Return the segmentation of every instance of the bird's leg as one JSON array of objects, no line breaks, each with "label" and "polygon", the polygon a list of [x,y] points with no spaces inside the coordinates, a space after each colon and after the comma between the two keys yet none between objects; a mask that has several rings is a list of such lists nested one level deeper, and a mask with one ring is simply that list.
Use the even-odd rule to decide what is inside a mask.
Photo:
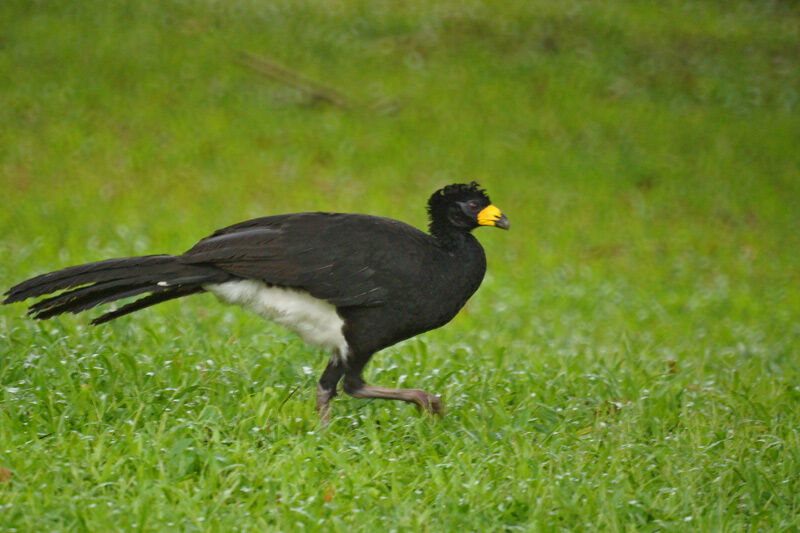
[{"label": "bird's leg", "polygon": [[440,397],[419,389],[402,389],[368,386],[359,375],[346,374],[343,387],[344,392],[356,398],[369,398],[399,400],[416,404],[419,408],[431,413],[439,415],[444,415],[444,409]]},{"label": "bird's leg", "polygon": [[333,356],[324,371],[318,383],[316,398],[316,405],[320,418],[320,422],[323,427],[328,425],[330,418],[330,400],[337,395],[337,385],[339,381],[344,373],[344,366],[341,362],[339,357]]}]

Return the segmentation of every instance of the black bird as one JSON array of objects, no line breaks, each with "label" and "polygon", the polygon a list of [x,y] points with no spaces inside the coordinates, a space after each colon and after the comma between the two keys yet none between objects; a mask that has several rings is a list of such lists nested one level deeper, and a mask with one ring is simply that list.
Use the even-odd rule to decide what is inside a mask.
[{"label": "black bird", "polygon": [[509,222],[477,183],[449,185],[435,192],[428,201],[430,235],[397,220],[367,215],[316,212],[271,216],[249,220],[217,231],[180,255],[158,255],[112,259],[90,263],[36,276],[7,290],[3,304],[7,304],[64,290],[30,306],[27,313],[40,320],[66,312],[77,313],[105,303],[145,293],[150,294],[93,319],[93,326],[161,302],[208,290],[225,302],[239,304],[298,333],[308,343],[328,349],[333,354],[318,383],[316,404],[324,425],[329,419],[330,400],[337,394],[337,385],[344,376],[343,391],[353,397],[394,399],[415,403],[422,409],[442,415],[441,398],[418,389],[396,389],[368,386],[361,377],[363,368],[375,352],[420,333],[440,327],[452,319],[481,284],[486,268],[485,252],[470,231],[481,225],[508,229]]}]

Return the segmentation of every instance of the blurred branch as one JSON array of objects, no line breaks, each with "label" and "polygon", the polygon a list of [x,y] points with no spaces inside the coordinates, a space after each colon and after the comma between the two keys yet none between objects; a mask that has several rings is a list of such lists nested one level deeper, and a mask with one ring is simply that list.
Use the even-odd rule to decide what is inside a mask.
[{"label": "blurred branch", "polygon": [[307,78],[285,67],[274,62],[247,52],[240,52],[237,62],[242,65],[263,75],[291,86],[305,93],[315,100],[320,100],[345,109],[352,109],[354,106],[348,98],[338,91],[313,80]]}]

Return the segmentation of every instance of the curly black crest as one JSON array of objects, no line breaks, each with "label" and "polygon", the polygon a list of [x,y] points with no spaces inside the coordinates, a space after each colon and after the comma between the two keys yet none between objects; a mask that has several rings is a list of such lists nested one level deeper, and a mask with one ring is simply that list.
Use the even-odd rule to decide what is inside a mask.
[{"label": "curly black crest", "polygon": [[473,181],[468,184],[454,184],[448,185],[436,191],[429,199],[427,209],[429,216],[432,218],[444,208],[454,202],[477,198],[483,199],[489,203],[489,198],[485,190],[481,188],[477,182]]},{"label": "curly black crest", "polygon": [[429,232],[443,242],[449,240],[448,235],[455,235],[469,231],[478,225],[477,221],[466,216],[462,210],[461,205],[474,200],[487,207],[491,203],[488,196],[484,190],[480,188],[479,184],[473,181],[469,184],[451,184],[435,192],[429,199],[427,209],[429,217]]}]

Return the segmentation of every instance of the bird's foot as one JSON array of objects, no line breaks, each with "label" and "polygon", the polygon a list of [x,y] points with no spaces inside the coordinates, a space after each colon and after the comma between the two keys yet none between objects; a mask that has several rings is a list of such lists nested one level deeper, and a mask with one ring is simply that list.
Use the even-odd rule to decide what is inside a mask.
[{"label": "bird's foot", "polygon": [[444,408],[440,397],[419,389],[398,389],[369,386],[359,380],[345,381],[344,386],[344,391],[350,395],[359,398],[367,398],[399,400],[416,404],[419,409],[434,414],[444,416]]},{"label": "bird's foot", "polygon": [[423,410],[429,413],[441,416],[444,416],[445,412],[442,400],[440,396],[434,395],[422,390],[417,390],[418,396],[415,402],[421,412]]},{"label": "bird's foot", "polygon": [[331,399],[337,395],[337,392],[335,388],[331,390],[318,386],[316,400],[316,406],[320,421],[320,426],[324,429],[330,424],[330,410],[331,408],[330,403]]}]

